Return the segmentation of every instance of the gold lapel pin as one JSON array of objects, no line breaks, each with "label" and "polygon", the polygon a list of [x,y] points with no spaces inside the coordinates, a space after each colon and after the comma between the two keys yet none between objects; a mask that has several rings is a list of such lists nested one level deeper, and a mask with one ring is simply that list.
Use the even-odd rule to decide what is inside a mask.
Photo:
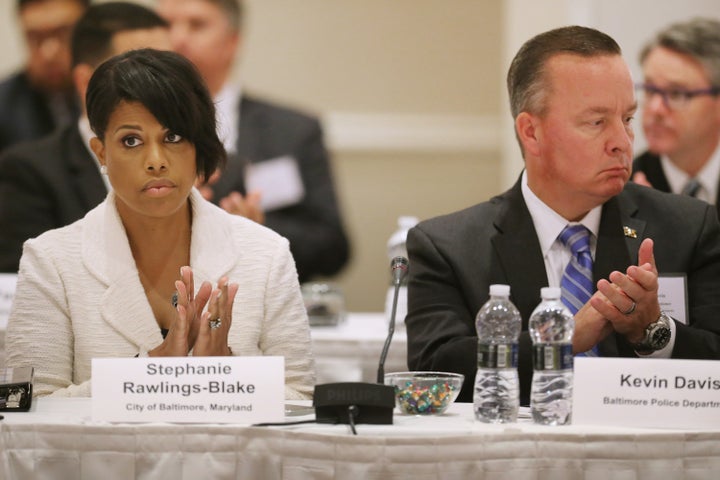
[{"label": "gold lapel pin", "polygon": [[627,226],[624,226],[623,229],[624,235],[627,237],[633,238],[637,238],[637,231]]}]

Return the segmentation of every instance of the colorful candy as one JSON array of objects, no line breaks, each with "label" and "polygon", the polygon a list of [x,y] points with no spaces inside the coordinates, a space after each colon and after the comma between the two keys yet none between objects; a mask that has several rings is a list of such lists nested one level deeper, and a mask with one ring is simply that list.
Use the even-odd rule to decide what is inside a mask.
[{"label": "colorful candy", "polygon": [[443,412],[453,401],[460,388],[445,380],[437,378],[435,383],[428,384],[428,381],[433,379],[416,379],[414,380],[406,380],[395,385],[396,401],[398,407],[404,414],[419,415],[437,414]]}]

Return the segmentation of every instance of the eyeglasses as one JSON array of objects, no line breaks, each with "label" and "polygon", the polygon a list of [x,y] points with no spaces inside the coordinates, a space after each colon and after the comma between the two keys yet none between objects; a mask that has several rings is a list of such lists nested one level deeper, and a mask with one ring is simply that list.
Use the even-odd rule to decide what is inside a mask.
[{"label": "eyeglasses", "polygon": [[663,89],[650,84],[636,84],[636,90],[643,95],[640,101],[648,102],[655,95],[660,95],[665,106],[671,110],[682,109],[695,97],[708,95],[711,96],[716,96],[720,95],[720,87],[715,86],[705,89],[688,90],[679,88]]},{"label": "eyeglasses", "polygon": [[71,38],[73,30],[73,25],[62,25],[49,29],[38,29],[26,30],[25,34],[28,45],[31,49],[38,49],[46,42],[51,39],[56,40],[65,45],[70,45]]}]

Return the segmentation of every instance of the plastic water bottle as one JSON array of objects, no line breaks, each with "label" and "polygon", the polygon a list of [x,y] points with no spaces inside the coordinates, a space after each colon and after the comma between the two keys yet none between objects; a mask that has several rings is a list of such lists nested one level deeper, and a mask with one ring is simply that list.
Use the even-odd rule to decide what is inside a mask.
[{"label": "plastic water bottle", "polygon": [[532,313],[529,322],[529,331],[533,344],[533,357],[534,371],[531,390],[531,413],[535,423],[546,425],[564,425],[571,421],[573,368],[572,336],[574,331],[574,317],[561,301],[561,289],[557,287],[546,287],[541,289],[541,302]]},{"label": "plastic water bottle", "polygon": [[[398,219],[398,228],[391,236],[387,244],[388,260],[391,260],[397,256],[402,256],[406,258],[408,256],[406,244],[408,231],[419,222],[419,218],[412,216],[400,216]],[[407,313],[407,277],[399,286],[396,314],[396,328],[401,328],[405,326],[404,319]],[[392,310],[392,304],[394,296],[394,285],[391,283],[387,291],[385,305],[385,317],[389,323]]]},{"label": "plastic water bottle", "polygon": [[476,317],[476,326],[478,338],[478,362],[473,399],[475,416],[477,420],[487,423],[510,423],[516,421],[519,407],[519,386],[517,366],[518,356],[518,338],[522,327],[520,312],[509,299],[510,289],[508,285],[495,284],[490,286],[490,298],[481,308]]}]

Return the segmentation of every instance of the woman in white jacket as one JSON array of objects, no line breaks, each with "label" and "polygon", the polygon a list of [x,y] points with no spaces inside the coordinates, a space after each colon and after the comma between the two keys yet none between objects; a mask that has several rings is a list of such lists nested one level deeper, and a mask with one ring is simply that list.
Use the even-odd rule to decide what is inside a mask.
[{"label": "woman in white jacket", "polygon": [[226,157],[216,133],[214,104],[193,64],[175,53],[143,49],[116,56],[98,67],[89,84],[86,98],[89,122],[95,135],[90,144],[113,188],[105,201],[77,222],[26,241],[20,265],[17,289],[7,331],[7,365],[35,367],[34,395],[89,396],[92,358],[100,357],[274,355],[285,356],[286,398],[310,398],[314,382],[313,364],[308,323],[288,242],[272,231],[243,217],[230,215],[203,199],[193,186],[198,178],[206,179]]}]

